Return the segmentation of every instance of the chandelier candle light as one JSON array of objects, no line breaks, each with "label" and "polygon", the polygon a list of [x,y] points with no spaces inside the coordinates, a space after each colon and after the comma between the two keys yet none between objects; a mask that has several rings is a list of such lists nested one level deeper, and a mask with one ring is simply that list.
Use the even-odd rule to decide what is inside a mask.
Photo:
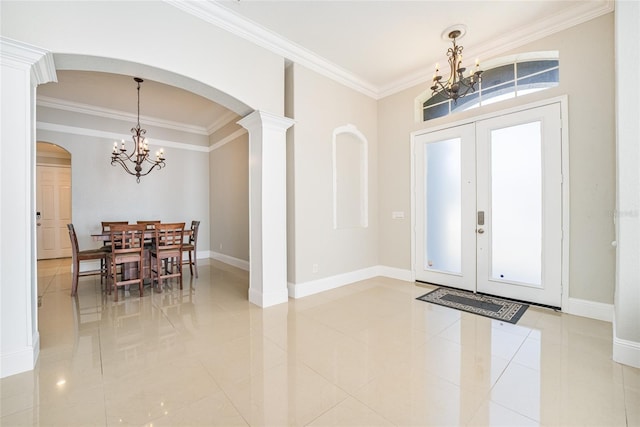
[{"label": "chandelier candle light", "polygon": [[[154,168],[162,169],[165,165],[164,149],[160,149],[156,154],[155,160],[151,160],[149,156],[150,151],[147,140],[145,136],[147,130],[140,128],[140,87],[143,79],[136,77],[134,79],[137,83],[138,100],[137,107],[137,126],[131,129],[133,136],[134,146],[130,154],[127,153],[124,140],[121,141],[121,147],[118,149],[118,143],[114,142],[111,160],[112,165],[120,164],[128,174],[135,175],[138,183],[140,182],[140,177],[148,175]],[[148,170],[143,171],[143,166],[148,167]]]},{"label": "chandelier candle light", "polygon": [[456,45],[456,40],[464,35],[461,29],[444,30],[448,37],[453,42],[453,47],[449,48],[447,52],[448,62],[450,66],[450,77],[443,83],[438,64],[436,64],[436,70],[432,80],[433,84],[430,89],[433,91],[432,96],[439,94],[447,99],[452,99],[456,104],[458,99],[463,97],[468,94],[474,92],[476,84],[481,81],[481,75],[483,71],[479,69],[479,62],[476,58],[475,69],[469,70],[469,75],[465,79],[464,74],[466,68],[462,66],[462,56],[463,46]]}]

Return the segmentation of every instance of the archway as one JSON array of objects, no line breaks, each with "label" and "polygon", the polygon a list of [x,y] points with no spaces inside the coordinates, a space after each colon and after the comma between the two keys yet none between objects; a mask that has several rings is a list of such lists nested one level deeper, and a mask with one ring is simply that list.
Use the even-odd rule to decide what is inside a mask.
[{"label": "archway", "polygon": [[[18,243],[11,256],[3,250],[2,296],[2,324],[12,324],[12,331],[3,331],[0,377],[33,369],[39,353],[39,336],[37,328],[37,297],[35,229],[36,225],[34,184],[35,154],[35,96],[37,85],[56,80],[56,70],[51,52],[15,41],[2,39],[2,75],[3,101],[11,104],[13,109],[2,109],[3,136],[15,142],[10,145],[3,144],[0,150],[2,162],[1,181],[14,181],[18,184],[10,188],[3,186],[2,198],[16,201],[10,208],[3,204],[0,227],[3,237]],[[286,156],[286,129],[293,124],[293,120],[255,110],[239,123],[249,131],[251,214],[250,212],[251,266],[249,301],[262,307],[286,302],[288,297],[286,271],[286,184],[285,180]],[[126,67],[133,67],[155,73],[153,79],[169,84],[175,79],[182,88],[199,85],[196,80],[188,79],[167,71],[128,62],[120,62]],[[247,105],[202,83],[203,95],[211,98],[237,112],[245,114],[251,110]],[[83,63],[75,68],[83,70],[100,70],[100,63],[119,62],[112,59],[104,60],[79,55],[72,57]],[[69,65],[61,56],[59,67],[68,69]],[[114,71],[108,67],[102,71]],[[131,74],[147,75],[126,71]]]}]

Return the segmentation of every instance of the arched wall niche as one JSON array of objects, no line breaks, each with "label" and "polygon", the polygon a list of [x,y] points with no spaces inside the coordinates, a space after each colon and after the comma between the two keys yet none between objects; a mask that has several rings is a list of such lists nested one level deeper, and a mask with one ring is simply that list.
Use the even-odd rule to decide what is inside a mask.
[{"label": "arched wall niche", "polygon": [[199,95],[223,106],[241,116],[245,116],[254,110],[249,105],[218,89],[196,80],[170,71],[139,63],[119,59],[107,58],[95,56],[74,54],[54,53],[54,61],[58,70],[96,71],[135,76],[180,88]]}]

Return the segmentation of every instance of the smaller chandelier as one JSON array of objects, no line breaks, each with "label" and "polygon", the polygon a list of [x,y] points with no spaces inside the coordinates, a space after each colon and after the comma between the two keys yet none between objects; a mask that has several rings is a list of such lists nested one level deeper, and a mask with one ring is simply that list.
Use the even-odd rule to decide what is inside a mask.
[{"label": "smaller chandelier", "polygon": [[468,76],[464,78],[464,73],[467,69],[462,66],[462,56],[463,46],[456,45],[456,39],[462,36],[462,31],[459,29],[454,29],[448,32],[448,38],[453,42],[453,47],[448,49],[447,53],[448,61],[450,68],[450,75],[447,80],[443,83],[443,78],[440,74],[439,66],[436,64],[436,70],[432,80],[433,84],[430,89],[433,91],[432,96],[438,94],[447,99],[452,99],[456,104],[458,99],[463,97],[468,94],[474,92],[476,85],[480,82],[482,71],[479,67],[479,63],[476,59],[475,69],[471,69]]},{"label": "smaller chandelier", "polygon": [[140,177],[148,175],[153,170],[157,168],[162,169],[165,165],[165,160],[163,148],[156,152],[156,160],[152,160],[149,155],[150,150],[145,135],[147,130],[140,128],[140,89],[143,79],[136,77],[134,79],[137,83],[138,100],[137,103],[137,126],[131,129],[134,145],[132,150],[129,155],[126,148],[124,140],[122,140],[120,148],[118,148],[118,143],[114,142],[111,160],[112,165],[120,164],[127,173],[131,175],[135,175],[138,183],[140,182]]}]

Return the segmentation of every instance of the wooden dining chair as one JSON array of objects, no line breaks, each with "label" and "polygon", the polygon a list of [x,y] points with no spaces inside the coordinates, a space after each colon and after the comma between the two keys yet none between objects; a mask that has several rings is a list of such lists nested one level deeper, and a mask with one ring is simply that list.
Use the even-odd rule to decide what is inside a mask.
[{"label": "wooden dining chair", "polygon": [[[102,231],[103,234],[109,232],[110,230],[110,224],[124,225],[128,224],[128,221],[101,221],[101,225]],[[108,251],[111,244],[111,241],[107,239],[103,241],[104,250]],[[101,268],[105,269],[106,272],[106,257],[105,259],[101,261]]]},{"label": "wooden dining chair", "polygon": [[[78,244],[77,237],[73,224],[69,223],[67,226],[71,242],[73,271],[72,278],[72,286],[71,295],[76,297],[79,278],[80,276],[101,275],[101,281],[106,275],[106,271],[103,266],[107,256],[107,252],[102,248],[90,249],[81,251]],[[101,261],[101,268],[98,270],[93,270],[82,272],[80,272],[80,261],[95,261],[97,260]]]},{"label": "wooden dining chair", "polygon": [[[144,234],[145,226],[140,224],[110,224],[110,237],[111,243],[109,255],[107,259],[107,285],[109,293],[115,289],[115,295],[114,300],[118,302],[118,287],[127,285],[138,284],[141,298],[143,295],[143,287],[144,283],[143,268]],[[125,273],[124,267],[119,280],[117,266],[125,263],[137,263],[137,277],[128,277]],[[126,271],[131,273],[131,268]]]},{"label": "wooden dining chair", "polygon": [[[183,289],[182,276],[182,251],[184,235],[184,229],[185,223],[168,223],[166,224],[156,224],[154,243],[151,248],[150,252],[151,260],[151,272],[152,280],[156,280],[158,292],[162,292],[164,279],[175,277],[179,279],[180,289]],[[177,270],[172,269],[175,264]]]},{"label": "wooden dining chair", "polygon": [[183,244],[182,252],[188,252],[188,260],[183,261],[183,264],[188,264],[192,277],[194,274],[194,268],[195,270],[195,277],[198,278],[197,257],[197,242],[198,232],[200,221],[193,220],[191,223],[191,232],[188,236],[187,242]]}]

